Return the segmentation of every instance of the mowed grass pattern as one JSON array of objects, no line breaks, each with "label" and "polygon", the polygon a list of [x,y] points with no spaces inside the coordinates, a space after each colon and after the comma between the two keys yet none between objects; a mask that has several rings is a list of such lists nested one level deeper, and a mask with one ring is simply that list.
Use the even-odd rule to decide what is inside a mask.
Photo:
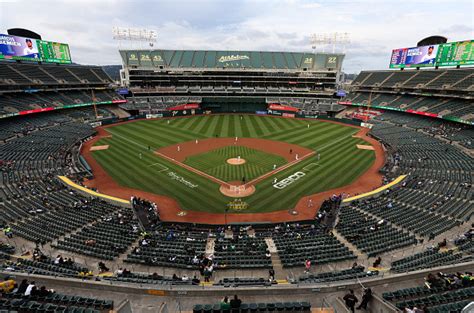
[{"label": "mowed grass pattern", "polygon": [[[283,157],[246,147],[242,146],[229,146],[204,153],[187,157],[184,163],[220,179],[227,182],[234,181],[240,181],[245,177],[246,182],[258,177],[272,170],[274,165],[278,167],[287,163]],[[239,156],[247,162],[241,165],[232,165],[227,163],[228,158],[236,158]]]},{"label": "mowed grass pattern", "polygon": [[[300,120],[251,115],[244,115],[242,119],[237,115],[209,115],[172,119],[168,125],[167,119],[157,120],[143,120],[111,127],[106,130],[114,136],[97,141],[97,145],[109,144],[109,149],[93,152],[93,156],[106,171],[121,185],[175,198],[184,210],[215,212],[224,212],[230,199],[219,192],[219,185],[163,159],[152,153],[156,149],[181,142],[213,137],[240,137],[263,138],[297,144],[314,150],[322,156],[319,161],[313,156],[277,174],[276,177],[281,180],[298,171],[302,171],[306,174],[303,178],[281,190],[274,188],[271,183],[276,176],[271,176],[256,185],[256,193],[244,199],[250,207],[242,213],[257,212],[266,212],[293,208],[300,197],[350,184],[373,164],[375,157],[374,151],[357,149],[356,144],[367,144],[364,140],[351,137],[359,130],[352,127],[316,120]],[[167,174],[171,171],[198,186],[197,188],[190,188],[170,178]]]}]

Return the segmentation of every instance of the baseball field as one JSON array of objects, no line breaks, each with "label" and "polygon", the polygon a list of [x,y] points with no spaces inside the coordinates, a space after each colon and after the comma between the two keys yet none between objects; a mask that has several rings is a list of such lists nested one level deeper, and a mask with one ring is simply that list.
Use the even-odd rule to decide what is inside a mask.
[{"label": "baseball field", "polygon": [[[233,213],[259,213],[292,209],[302,197],[349,185],[368,170],[375,161],[375,153],[366,140],[354,136],[361,129],[345,125],[318,120],[304,120],[264,116],[237,115],[215,115],[165,119],[143,120],[114,125],[103,129],[105,135],[92,144],[96,147],[106,147],[87,152],[114,182],[123,187],[168,197],[176,200],[181,210],[220,213],[228,209]],[[248,195],[229,197],[221,192],[222,186],[232,189],[231,185],[245,185],[248,191],[252,185],[253,191]],[[239,197],[245,205],[232,206],[228,204]]]}]

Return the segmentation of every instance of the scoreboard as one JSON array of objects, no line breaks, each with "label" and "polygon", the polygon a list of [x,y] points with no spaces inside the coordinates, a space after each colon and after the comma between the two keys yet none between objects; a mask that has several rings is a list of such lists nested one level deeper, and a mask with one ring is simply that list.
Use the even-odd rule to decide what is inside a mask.
[{"label": "scoreboard", "polygon": [[448,43],[407,48],[396,49],[392,50],[389,68],[422,67],[430,67],[459,66],[474,65],[474,40],[464,40],[466,41],[452,42]]},{"label": "scoreboard", "polygon": [[469,41],[455,42],[443,44],[440,45],[436,61],[437,66],[446,66],[469,65],[474,65],[474,40]]},{"label": "scoreboard", "polygon": [[0,59],[24,60],[41,62],[62,63],[72,63],[69,47],[67,44],[29,38],[23,37],[0,34]]},{"label": "scoreboard", "polygon": [[71,59],[69,50],[69,46],[66,44],[54,42],[45,41],[41,40],[37,40],[38,50],[41,56],[41,58],[44,62],[63,63],[71,63]]}]

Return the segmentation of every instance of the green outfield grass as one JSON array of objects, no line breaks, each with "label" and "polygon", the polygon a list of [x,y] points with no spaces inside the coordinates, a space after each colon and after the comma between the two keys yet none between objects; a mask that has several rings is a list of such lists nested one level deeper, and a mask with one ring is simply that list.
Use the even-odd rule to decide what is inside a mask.
[{"label": "green outfield grass", "polygon": [[[174,197],[184,210],[215,212],[223,212],[232,199],[220,194],[218,184],[189,171],[152,153],[156,149],[181,142],[213,137],[217,134],[221,137],[240,137],[263,138],[296,144],[317,151],[322,158],[310,157],[258,183],[254,194],[243,199],[249,204],[249,208],[241,213],[277,211],[292,208],[301,197],[350,184],[373,164],[375,157],[374,151],[357,149],[356,144],[368,144],[361,139],[351,137],[359,130],[352,127],[316,120],[312,121],[293,119],[276,118],[264,116],[246,115],[241,119],[239,115],[215,115],[172,119],[169,125],[166,119],[156,120],[143,120],[111,127],[106,129],[113,137],[101,139],[95,145],[110,145],[107,150],[93,151],[93,156],[106,171],[121,185],[154,193]],[[272,182],[275,177],[281,180],[299,171],[304,172],[305,176],[282,189],[274,188]],[[216,177],[220,176],[232,181],[232,174],[220,169],[216,162],[213,168]],[[171,171],[198,187],[192,188],[169,177]],[[257,164],[267,172],[264,159]],[[190,160],[199,169],[199,160]]]},{"label": "green outfield grass", "polygon": [[[186,158],[184,163],[222,180],[227,182],[234,181],[240,181],[245,177],[247,182],[264,174],[272,170],[274,165],[278,167],[287,163],[283,157],[271,154],[246,147],[240,146],[230,146],[218,149]],[[241,165],[231,165],[226,162],[229,158],[235,158],[239,156],[247,161]]]}]

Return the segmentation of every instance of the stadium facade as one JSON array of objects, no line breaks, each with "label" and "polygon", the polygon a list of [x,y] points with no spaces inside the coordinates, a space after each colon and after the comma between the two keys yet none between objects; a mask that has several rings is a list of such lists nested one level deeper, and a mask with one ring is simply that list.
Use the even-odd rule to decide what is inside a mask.
[{"label": "stadium facade", "polygon": [[123,64],[122,83],[131,89],[130,108],[134,107],[143,113],[154,113],[179,105],[198,103],[200,109],[225,112],[251,112],[266,110],[269,104],[273,103],[291,106],[309,114],[332,114],[344,108],[337,105],[335,95],[339,81],[344,54],[283,52],[243,51],[145,50],[120,50]]}]

